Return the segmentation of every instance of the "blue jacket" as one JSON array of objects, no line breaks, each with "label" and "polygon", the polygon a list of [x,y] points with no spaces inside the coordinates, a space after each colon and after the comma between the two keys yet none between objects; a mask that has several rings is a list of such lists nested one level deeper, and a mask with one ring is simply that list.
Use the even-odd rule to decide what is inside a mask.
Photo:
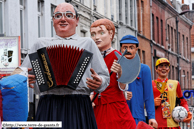
[{"label": "blue jacket", "polygon": [[145,121],[144,108],[144,102],[146,108],[148,119],[155,119],[155,111],[154,100],[152,84],[151,76],[151,72],[149,66],[144,64],[141,64],[141,67],[140,72],[137,78],[134,82],[130,83],[129,86],[128,91],[132,91],[132,95],[133,95],[131,100],[127,100],[127,103],[131,111],[133,117],[137,119],[141,119]]}]

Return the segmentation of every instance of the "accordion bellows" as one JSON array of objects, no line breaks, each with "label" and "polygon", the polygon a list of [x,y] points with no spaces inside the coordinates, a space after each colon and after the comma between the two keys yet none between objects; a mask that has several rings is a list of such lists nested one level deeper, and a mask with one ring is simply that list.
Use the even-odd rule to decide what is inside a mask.
[{"label": "accordion bellows", "polygon": [[53,46],[50,46],[46,48],[42,48],[37,50],[37,53],[33,53],[29,55],[31,61],[32,67],[35,73],[37,81],[37,83],[41,92],[44,91],[54,88],[57,86],[65,86],[72,89],[76,89],[91,59],[93,54],[83,49],[78,48],[73,46],[61,45],[57,45]]},{"label": "accordion bellows", "polygon": [[78,62],[78,60],[82,54],[83,52],[83,50],[79,50],[79,47],[78,49],[70,46],[70,48],[67,48],[69,47],[63,45],[63,46],[56,47],[58,46],[52,46],[47,48],[47,51],[51,65],[53,70],[57,85],[67,85],[69,80],[70,80],[71,75],[72,75],[75,68]]}]

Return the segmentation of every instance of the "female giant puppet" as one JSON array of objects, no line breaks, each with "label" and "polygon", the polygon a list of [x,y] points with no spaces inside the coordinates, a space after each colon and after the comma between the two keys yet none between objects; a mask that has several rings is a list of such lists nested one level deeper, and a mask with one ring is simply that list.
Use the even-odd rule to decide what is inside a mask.
[{"label": "female giant puppet", "polygon": [[90,30],[92,39],[94,40],[98,47],[101,52],[109,71],[113,71],[113,73],[110,77],[110,83],[106,90],[99,94],[97,98],[94,101],[95,106],[94,107],[94,111],[97,123],[98,129],[135,129],[136,125],[135,121],[133,118],[126,102],[126,100],[123,94],[123,91],[127,88],[125,84],[118,82],[117,79],[121,77],[122,71],[121,66],[117,63],[116,62],[117,58],[114,53],[115,51],[119,53],[121,53],[116,50],[115,50],[111,47],[111,43],[113,39],[115,33],[115,29],[114,25],[110,20],[106,19],[101,19],[96,21],[91,25]]}]

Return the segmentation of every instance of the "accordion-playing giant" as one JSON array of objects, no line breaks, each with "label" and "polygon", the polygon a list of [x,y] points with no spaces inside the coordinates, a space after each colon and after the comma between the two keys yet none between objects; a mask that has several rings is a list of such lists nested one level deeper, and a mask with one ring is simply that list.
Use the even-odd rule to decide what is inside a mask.
[{"label": "accordion-playing giant", "polygon": [[72,46],[62,45],[55,45],[53,46],[45,47],[37,50],[37,52],[30,54],[29,55],[29,56],[33,70],[35,74],[37,83],[41,92],[60,87],[62,86],[70,88],[74,90],[75,90],[79,83],[86,69],[92,58],[93,54],[89,51]]}]

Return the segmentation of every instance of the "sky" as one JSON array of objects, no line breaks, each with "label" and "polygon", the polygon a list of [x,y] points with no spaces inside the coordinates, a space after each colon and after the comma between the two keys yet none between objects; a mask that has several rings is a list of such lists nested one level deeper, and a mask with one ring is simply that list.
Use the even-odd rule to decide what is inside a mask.
[{"label": "sky", "polygon": [[[185,4],[194,3],[194,0],[184,0]],[[177,0],[181,2],[183,1],[181,0]]]},{"label": "sky", "polygon": [[[185,5],[186,4],[189,4],[190,8],[191,10],[192,8],[192,3],[194,3],[194,0],[184,0]],[[179,1],[181,4],[182,2],[182,0],[176,0]]]}]

